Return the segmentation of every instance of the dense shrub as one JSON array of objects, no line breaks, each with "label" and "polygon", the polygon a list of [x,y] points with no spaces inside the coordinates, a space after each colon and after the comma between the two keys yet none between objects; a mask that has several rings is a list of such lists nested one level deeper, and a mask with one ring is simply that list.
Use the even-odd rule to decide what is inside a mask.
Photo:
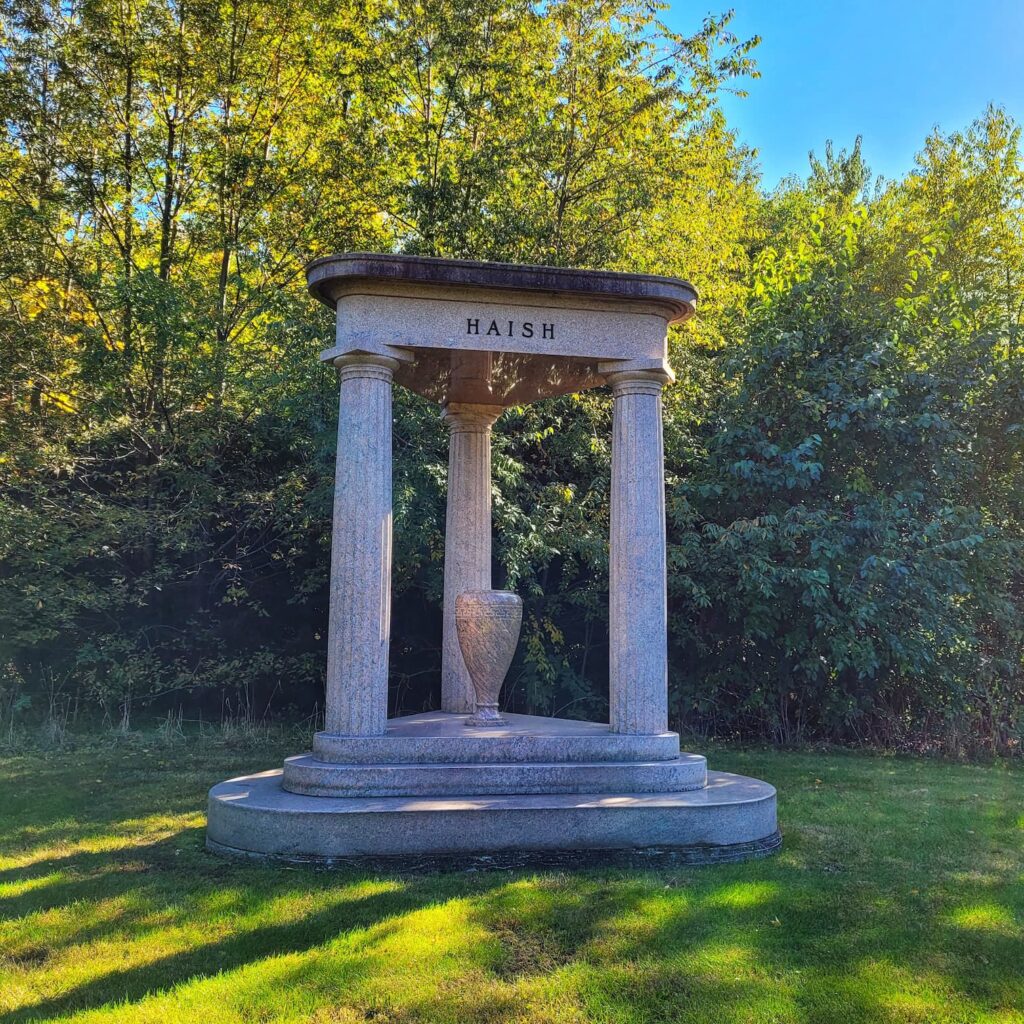
[{"label": "dense shrub", "polygon": [[[872,185],[858,149],[812,161],[810,177],[760,194],[755,168],[716,105],[719,90],[752,70],[750,48],[713,17],[684,38],[661,29],[648,5],[608,0],[490,0],[468,12],[440,3],[137,4],[96,2],[86,5],[0,4],[0,719],[88,708],[125,727],[183,707],[189,716],[314,718],[321,712],[337,384],[316,358],[331,332],[330,316],[303,293],[302,263],[328,250],[373,249],[686,274],[703,295],[698,318],[669,339],[679,381],[665,393],[673,718],[687,730],[785,741],[817,739],[1007,751],[1020,749],[1024,580],[1020,510],[1024,505],[1024,245],[1019,130],[997,109],[963,132],[929,137],[911,176]],[[514,709],[597,718],[607,714],[607,559],[610,398],[600,390],[505,412],[494,435],[495,580],[525,597],[524,637],[505,692]],[[393,712],[437,706],[447,446],[436,407],[396,392]]]}]

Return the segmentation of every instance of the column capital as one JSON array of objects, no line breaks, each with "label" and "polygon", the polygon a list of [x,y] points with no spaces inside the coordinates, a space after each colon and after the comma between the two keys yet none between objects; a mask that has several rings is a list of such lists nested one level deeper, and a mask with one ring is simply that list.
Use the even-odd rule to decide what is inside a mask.
[{"label": "column capital", "polygon": [[400,367],[398,360],[385,356],[366,353],[352,353],[332,359],[332,364],[339,369],[339,381],[361,378],[379,379],[391,383],[393,379],[394,372]]},{"label": "column capital", "polygon": [[671,375],[662,369],[626,369],[605,374],[606,379],[612,388],[613,397],[617,398],[626,395],[637,394],[660,395],[664,386],[672,381]]},{"label": "column capital", "polygon": [[499,405],[453,402],[448,402],[443,406],[442,418],[451,432],[488,432],[503,411],[503,407]]}]

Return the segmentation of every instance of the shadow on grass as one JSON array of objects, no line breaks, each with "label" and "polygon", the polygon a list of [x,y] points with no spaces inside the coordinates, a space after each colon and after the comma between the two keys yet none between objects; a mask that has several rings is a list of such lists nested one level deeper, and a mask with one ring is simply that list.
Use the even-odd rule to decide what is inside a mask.
[{"label": "shadow on grass", "polygon": [[[32,919],[65,910],[65,922],[33,924],[9,959],[27,971],[42,970],[65,949],[116,940],[154,947],[152,960],[109,969],[60,993],[0,1014],[0,1024],[35,1020],[123,1003],[126,1008],[168,989],[231,974],[198,997],[252,1008],[288,985],[322,1005],[392,1022],[599,1019],[650,1022],[783,1020],[821,1022],[973,1019],[993,1010],[1011,1016],[1024,1001],[1019,965],[1024,961],[1024,896],[1013,778],[983,805],[972,803],[973,776],[957,788],[911,789],[889,806],[877,796],[892,772],[886,763],[876,773],[875,788],[824,795],[812,775],[803,794],[793,779],[793,808],[783,807],[788,849],[772,860],[711,868],[640,872],[618,871],[372,876],[354,869],[330,873],[237,864],[204,854],[202,829],[187,828],[165,838],[112,851],[58,854],[0,873],[0,882],[39,881],[38,886],[0,900],[0,917]],[[160,933],[205,926],[206,933],[170,953]],[[140,807],[137,793],[104,812],[110,825],[130,829],[126,801]],[[436,943],[416,913],[441,908]],[[180,796],[181,813],[193,814],[198,805],[195,794]],[[899,784],[918,787],[913,765]]]},{"label": "shadow on grass", "polygon": [[[1,1024],[48,1018],[103,1006],[112,1002],[134,1002],[180,984],[240,968],[266,958],[305,952],[362,929],[373,929],[372,936],[357,956],[338,957],[335,967],[347,985],[375,967],[371,950],[400,926],[401,916],[435,903],[438,896],[427,887],[409,888],[399,880],[383,891],[360,894],[358,888],[368,877],[356,872],[332,874],[236,865],[194,850],[204,862],[174,876],[149,879],[135,870],[121,875],[109,855],[89,854],[56,859],[66,867],[95,873],[47,888],[45,904],[26,899],[32,911],[98,899],[108,900],[130,892],[140,909],[68,933],[60,943],[48,943],[39,960],[43,961],[61,946],[79,945],[129,930],[134,942],[168,927],[167,920],[145,924],[166,897],[185,896],[174,917],[188,918],[201,913],[204,904],[216,902],[221,919],[237,909],[240,918],[257,907],[317,893],[323,905],[290,921],[244,929],[224,938],[191,944],[187,950],[149,960],[138,967],[109,971],[56,998],[48,999],[0,1015]],[[160,873],[160,861],[181,851],[181,836],[125,852]],[[11,957],[30,964],[37,959],[30,948],[27,955]],[[189,838],[198,846],[202,840],[202,829]],[[500,886],[505,879],[494,875],[491,884]],[[225,902],[225,883],[234,891]]]},{"label": "shadow on grass", "polygon": [[[1019,968],[1024,952],[1019,926],[1024,922],[1020,907],[1003,929],[969,932],[944,920],[954,891],[930,906],[917,889],[907,889],[903,898],[866,886],[863,901],[851,896],[848,879],[810,879],[781,862],[725,869],[716,880],[707,868],[671,877],[657,874],[614,884],[577,876],[569,886],[544,882],[506,885],[477,900],[473,918],[500,938],[502,953],[494,972],[507,981],[527,981],[582,967],[586,978],[577,986],[600,1019],[677,1021],[701,1007],[716,1021],[768,1019],[885,1021],[904,1018],[892,1009],[918,988],[939,1007],[948,996],[977,1010],[994,1007],[1019,1013],[1024,994]],[[1013,872],[983,882],[970,894],[985,907],[1000,907],[996,896],[1013,890]],[[431,1019],[430,1004],[418,1006],[423,1019]]]}]

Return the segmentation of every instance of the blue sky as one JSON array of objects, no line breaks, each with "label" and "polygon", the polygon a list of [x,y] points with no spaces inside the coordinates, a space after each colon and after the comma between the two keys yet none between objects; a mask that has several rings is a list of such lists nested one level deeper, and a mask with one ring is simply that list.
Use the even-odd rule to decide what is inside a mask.
[{"label": "blue sky", "polygon": [[1018,122],[1024,121],[1024,0],[848,0],[724,0],[720,7],[708,7],[708,0],[673,0],[662,18],[676,31],[690,31],[711,10],[736,9],[732,27],[741,38],[760,34],[763,43],[754,52],[762,77],[745,83],[748,98],[725,97],[723,107],[742,140],[758,150],[765,186],[770,188],[790,172],[805,176],[809,149],[821,156],[828,137],[840,148],[849,148],[858,134],[863,135],[863,152],[874,173],[897,178],[912,168],[914,156],[935,124],[947,131],[967,126],[991,101],[1003,105]]}]

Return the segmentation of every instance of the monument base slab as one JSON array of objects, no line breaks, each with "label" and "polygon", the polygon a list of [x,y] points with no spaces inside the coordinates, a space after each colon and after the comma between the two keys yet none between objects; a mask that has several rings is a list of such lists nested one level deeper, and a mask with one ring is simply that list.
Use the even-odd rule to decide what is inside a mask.
[{"label": "monument base slab", "polygon": [[766,855],[778,847],[775,788],[763,781],[720,772],[708,772],[706,788],[673,793],[504,795],[471,797],[333,797],[297,795],[283,790],[281,769],[224,781],[209,792],[207,844],[212,852],[277,861],[330,865],[361,859],[403,858],[449,860],[476,858],[488,863],[544,861],[555,854],[561,863],[583,863],[594,855],[656,855],[679,863],[708,863]]},{"label": "monument base slab", "polygon": [[763,856],[778,847],[775,788],[763,781],[708,770],[703,756],[680,752],[677,733],[635,735],[615,733],[605,724],[511,714],[503,729],[467,729],[464,714],[432,712],[390,720],[383,735],[356,737],[319,733],[314,739],[314,753],[287,758],[284,768],[222,782],[209,792],[207,847],[221,854],[326,865],[357,860],[400,862],[401,866],[468,861],[490,866],[521,863],[583,864],[588,860],[700,863]]}]

